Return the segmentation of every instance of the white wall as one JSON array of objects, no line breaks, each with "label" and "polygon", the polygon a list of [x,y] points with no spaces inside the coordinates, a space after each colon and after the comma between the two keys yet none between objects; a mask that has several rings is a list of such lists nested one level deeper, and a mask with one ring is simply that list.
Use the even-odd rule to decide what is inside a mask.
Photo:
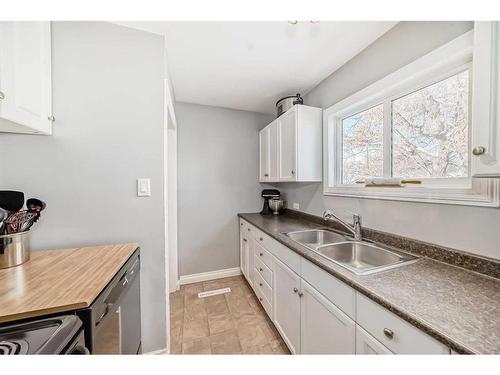
[{"label": "white wall", "polygon": [[[141,246],[141,287],[143,352],[166,348],[165,246],[164,242],[163,191],[164,166],[163,161],[163,65],[164,41],[160,36],[101,22],[52,22],[53,56],[53,102],[55,119],[53,136],[12,135],[0,134],[0,189],[13,189],[25,191],[27,197],[37,197],[47,202],[47,208],[32,233],[32,246],[34,250],[129,242],[139,242]],[[139,176],[151,178],[153,196],[146,198],[136,198],[136,180]]]},{"label": "white wall", "polygon": [[272,120],[272,116],[250,112],[184,103],[176,103],[178,130],[178,241],[179,272],[181,276],[236,267],[239,267],[239,235],[237,213],[260,211],[262,204],[261,191],[264,187],[258,183],[258,131]]},{"label": "white wall", "polygon": [[[322,184],[295,184],[289,183],[276,185],[285,193],[290,208],[294,202],[300,203],[300,210],[320,216],[325,209],[340,211],[346,210],[360,213],[363,218],[363,224],[368,227],[495,258],[500,258],[500,249],[497,230],[500,226],[500,209],[406,202],[401,202],[324,196]],[[402,22],[383,36],[337,71],[327,78],[305,96],[305,104],[326,108],[405,65],[474,27],[471,22]]]}]

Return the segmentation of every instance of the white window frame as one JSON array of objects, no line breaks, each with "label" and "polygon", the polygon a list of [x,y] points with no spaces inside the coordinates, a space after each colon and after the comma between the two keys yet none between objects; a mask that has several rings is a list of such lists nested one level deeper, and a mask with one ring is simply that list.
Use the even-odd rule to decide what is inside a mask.
[{"label": "white window frame", "polygon": [[[475,179],[471,177],[471,156],[468,161],[469,177],[459,178],[430,178],[422,179],[422,184],[415,187],[378,188],[372,187],[367,188],[359,184],[342,184],[342,120],[348,117],[378,105],[384,104],[384,145],[392,145],[391,138],[391,106],[392,101],[445,79],[465,70],[469,70],[469,124],[471,124],[471,106],[472,81],[473,30],[457,38],[345,99],[324,110],[324,194],[365,198],[481,206],[500,207],[500,179]],[[389,178],[392,168],[391,147],[384,147],[384,176]],[[469,145],[473,127],[469,126]]]}]

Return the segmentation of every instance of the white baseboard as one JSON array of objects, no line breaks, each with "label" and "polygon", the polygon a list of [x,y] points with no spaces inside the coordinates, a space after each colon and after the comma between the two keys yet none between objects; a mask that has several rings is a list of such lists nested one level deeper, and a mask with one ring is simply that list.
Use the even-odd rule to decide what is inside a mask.
[{"label": "white baseboard", "polygon": [[211,280],[227,277],[236,276],[241,275],[241,269],[238,267],[232,268],[195,274],[182,276],[180,277],[179,284],[182,285]]}]

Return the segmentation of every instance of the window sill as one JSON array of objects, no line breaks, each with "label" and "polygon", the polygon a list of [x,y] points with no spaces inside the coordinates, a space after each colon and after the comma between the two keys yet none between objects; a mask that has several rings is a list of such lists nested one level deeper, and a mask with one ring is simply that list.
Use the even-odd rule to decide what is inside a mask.
[{"label": "window sill", "polygon": [[491,207],[500,207],[500,179],[483,179],[481,180],[475,180],[472,188],[448,188],[426,187],[403,187],[399,188],[351,186],[324,186],[324,195],[333,196],[386,200],[418,202],[428,203],[457,205]]}]

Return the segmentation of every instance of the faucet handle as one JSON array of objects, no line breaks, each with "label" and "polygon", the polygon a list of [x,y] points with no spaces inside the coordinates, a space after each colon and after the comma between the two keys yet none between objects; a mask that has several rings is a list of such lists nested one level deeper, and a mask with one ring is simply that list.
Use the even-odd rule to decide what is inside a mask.
[{"label": "faucet handle", "polygon": [[355,213],[353,213],[353,222],[356,223],[356,222],[361,223],[361,216],[359,214]]}]

